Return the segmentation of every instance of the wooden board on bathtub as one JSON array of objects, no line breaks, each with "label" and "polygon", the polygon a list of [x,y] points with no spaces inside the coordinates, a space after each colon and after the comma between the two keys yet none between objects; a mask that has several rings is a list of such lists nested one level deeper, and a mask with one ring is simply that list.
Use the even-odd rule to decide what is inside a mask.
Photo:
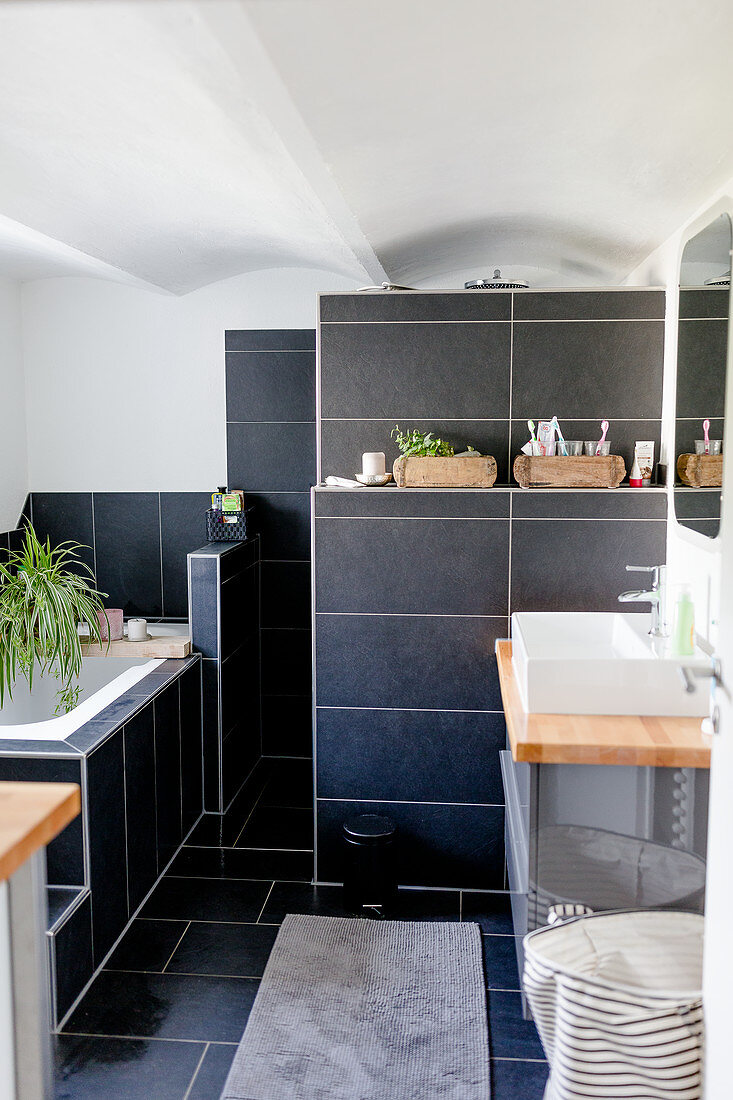
[{"label": "wooden board on bathtub", "polygon": [[95,643],[82,643],[82,651],[83,655],[104,655],[155,658],[184,658],[191,654],[191,642],[188,635],[165,635],[138,642],[125,639],[110,642],[108,648],[105,642],[101,647]]}]

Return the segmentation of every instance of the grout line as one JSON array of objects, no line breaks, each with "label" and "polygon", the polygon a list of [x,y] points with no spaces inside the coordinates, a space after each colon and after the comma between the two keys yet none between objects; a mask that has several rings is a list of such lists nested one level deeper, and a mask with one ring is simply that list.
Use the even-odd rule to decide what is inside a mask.
[{"label": "grout line", "polygon": [[490,714],[504,714],[504,710],[490,710],[451,708],[429,708],[407,707],[380,707],[348,706],[344,705],[340,706],[317,704],[316,709],[382,711],[387,711],[429,713]]},{"label": "grout line", "polygon": [[187,1100],[190,1096],[191,1092],[204,1060],[209,1049],[210,1043],[207,1042],[192,1076],[187,1089],[182,1100]]},{"label": "grout line", "polygon": [[[250,921],[216,920],[206,920],[191,918],[189,924],[217,924],[241,926],[266,926],[279,927],[279,922]],[[150,921],[162,921],[170,923],[180,923],[182,918],[155,916],[157,917],[139,917],[135,919]]]},{"label": "grout line", "polygon": [[[263,975],[245,975],[226,973],[171,971],[125,969],[105,967],[103,972],[118,974],[142,974],[160,976],[176,976],[202,978],[230,979],[252,981],[260,981]],[[255,927],[269,927],[266,925],[258,925]]]},{"label": "grout line", "polygon": [[262,916],[272,893],[273,892],[276,880],[274,880],[271,884],[257,919],[257,924],[259,924]]},{"label": "grout line", "polygon": [[161,972],[161,973],[165,973],[168,966],[181,943],[189,928],[191,923],[189,920],[174,947]]},{"label": "grout line", "polygon": [[61,1035],[99,1039],[99,1038],[142,1041],[147,1042],[152,1041],[166,1043],[179,1043],[200,1045],[213,1043],[218,1045],[239,1046],[237,1042],[217,1039],[213,1040],[180,1038],[140,1035],[113,1034],[97,1032],[83,1032],[64,1030],[56,1033]]},{"label": "grout line", "polygon": [[[355,325],[364,327],[372,325],[506,325],[510,323],[508,319],[487,319],[440,319],[422,320],[414,319],[356,320],[352,321],[338,320],[329,321],[321,320],[320,325]],[[643,322],[660,324],[664,322],[664,317],[582,318],[575,317],[559,319],[539,318],[522,318],[517,320],[516,324],[576,324],[617,323],[622,324]],[[566,288],[557,288],[564,291]],[[704,320],[709,318],[699,318]]]}]

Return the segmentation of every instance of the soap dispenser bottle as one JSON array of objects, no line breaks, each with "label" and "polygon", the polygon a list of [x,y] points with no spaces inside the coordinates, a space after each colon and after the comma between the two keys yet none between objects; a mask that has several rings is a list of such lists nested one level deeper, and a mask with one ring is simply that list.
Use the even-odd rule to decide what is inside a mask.
[{"label": "soap dispenser bottle", "polygon": [[694,652],[694,604],[689,586],[682,586],[679,592],[675,606],[671,642],[671,651],[673,656],[692,656]]}]

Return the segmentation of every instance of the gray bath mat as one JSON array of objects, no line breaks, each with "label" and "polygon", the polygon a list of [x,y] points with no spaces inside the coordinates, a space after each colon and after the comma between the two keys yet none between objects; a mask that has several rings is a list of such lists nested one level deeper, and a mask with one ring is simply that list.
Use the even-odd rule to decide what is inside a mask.
[{"label": "gray bath mat", "polygon": [[488,1038],[480,930],[476,924],[386,922],[289,914],[281,927],[221,1100],[488,1100],[490,1090]]}]

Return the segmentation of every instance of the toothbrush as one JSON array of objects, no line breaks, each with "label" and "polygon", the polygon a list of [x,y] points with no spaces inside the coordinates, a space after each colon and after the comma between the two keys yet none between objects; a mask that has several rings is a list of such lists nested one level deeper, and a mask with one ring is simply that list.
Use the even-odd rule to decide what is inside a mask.
[{"label": "toothbrush", "polygon": [[605,442],[606,437],[609,427],[609,421],[604,419],[601,423],[602,435],[596,447],[595,455],[600,456],[602,444]]},{"label": "toothbrush", "polygon": [[532,451],[533,455],[539,454],[539,446],[535,432],[535,422],[531,419],[526,422],[531,435]]},{"label": "toothbrush", "polygon": [[556,416],[553,416],[551,424],[555,428],[558,438],[558,440],[562,448],[562,452],[563,456],[567,456],[567,447]]},{"label": "toothbrush", "polygon": [[710,420],[706,418],[703,422],[703,426],[705,446],[705,455],[709,454],[709,436]]}]

